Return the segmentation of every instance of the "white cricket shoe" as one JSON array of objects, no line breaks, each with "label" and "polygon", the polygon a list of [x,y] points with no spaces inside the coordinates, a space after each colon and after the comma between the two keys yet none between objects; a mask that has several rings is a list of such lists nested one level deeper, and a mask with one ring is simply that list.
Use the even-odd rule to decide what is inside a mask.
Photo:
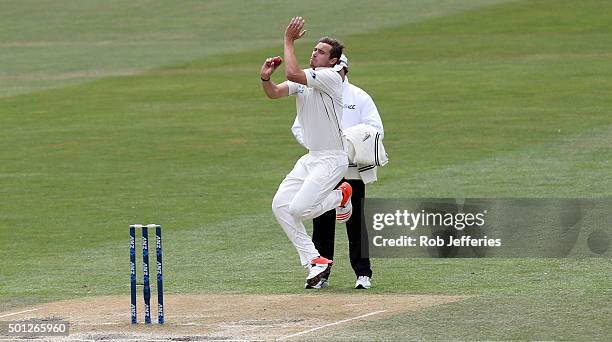
[{"label": "white cricket shoe", "polygon": [[356,281],[355,285],[355,289],[367,289],[371,288],[371,278],[367,276],[359,276]]},{"label": "white cricket shoe", "polygon": [[326,275],[326,271],[333,262],[333,261],[321,256],[311,261],[308,267],[309,271],[308,275],[306,279],[306,286],[309,286],[313,288],[317,288],[314,286],[320,285],[321,279]]},{"label": "white cricket shoe", "polygon": [[329,264],[327,269],[323,272],[321,273],[321,277],[319,282],[317,284],[313,285],[312,286],[307,283],[305,285],[305,289],[322,289],[327,288],[329,287],[329,283],[328,279],[331,272],[332,264]]}]

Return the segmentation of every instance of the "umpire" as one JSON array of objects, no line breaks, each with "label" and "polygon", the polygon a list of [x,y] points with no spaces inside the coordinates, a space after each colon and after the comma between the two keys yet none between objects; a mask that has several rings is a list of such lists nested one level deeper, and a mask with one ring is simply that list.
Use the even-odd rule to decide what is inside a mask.
[{"label": "umpire", "polygon": [[[355,289],[367,289],[371,287],[372,272],[370,259],[361,255],[362,241],[361,223],[364,219],[362,207],[365,196],[365,184],[376,180],[376,167],[358,169],[357,165],[351,164],[345,176],[347,182],[352,186],[353,192],[352,198],[353,212],[351,217],[346,223],[346,229],[349,242],[349,252],[351,265],[356,275]],[[338,64],[342,66],[340,73],[344,74],[343,91],[343,104],[342,127],[344,129],[360,124],[366,124],[372,126],[384,137],[384,131],[381,119],[376,106],[369,94],[360,88],[350,83],[347,76],[349,69],[348,59],[343,53]],[[334,251],[336,215],[335,209],[323,214],[313,220],[313,243],[321,255],[333,261]],[[292,131],[297,141],[305,147],[301,128],[296,116]],[[328,280],[331,267],[319,283],[308,288],[325,288],[329,286]],[[366,236],[363,241],[367,241]],[[367,250],[367,242],[365,246]]]}]

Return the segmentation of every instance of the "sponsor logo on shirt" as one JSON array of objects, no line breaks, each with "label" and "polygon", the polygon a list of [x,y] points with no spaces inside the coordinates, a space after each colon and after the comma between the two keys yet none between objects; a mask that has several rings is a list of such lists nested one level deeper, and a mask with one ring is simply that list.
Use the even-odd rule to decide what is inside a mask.
[{"label": "sponsor logo on shirt", "polygon": [[316,72],[314,70],[310,70],[310,72],[312,79],[316,79]]},{"label": "sponsor logo on shirt", "polygon": [[364,142],[371,137],[371,136],[370,132],[366,132],[366,133],[363,139],[362,138],[362,142]]}]

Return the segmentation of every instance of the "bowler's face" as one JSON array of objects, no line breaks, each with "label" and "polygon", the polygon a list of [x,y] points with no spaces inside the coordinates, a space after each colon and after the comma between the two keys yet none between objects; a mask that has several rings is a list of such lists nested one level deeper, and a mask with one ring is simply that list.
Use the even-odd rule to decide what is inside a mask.
[{"label": "bowler's face", "polygon": [[332,46],[328,44],[319,42],[313,49],[310,60],[310,65],[312,68],[321,67],[330,67],[334,66],[330,62],[330,54]]}]

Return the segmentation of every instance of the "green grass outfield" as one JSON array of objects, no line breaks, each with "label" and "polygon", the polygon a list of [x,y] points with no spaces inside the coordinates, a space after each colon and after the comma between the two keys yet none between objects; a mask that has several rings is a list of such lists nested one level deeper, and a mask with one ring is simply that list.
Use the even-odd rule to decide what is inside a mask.
[{"label": "green grass outfield", "polygon": [[[400,1],[366,2],[334,1],[328,14],[316,8],[328,2],[288,5],[286,1],[265,1],[266,5],[237,2],[66,1],[42,2],[33,1],[3,2],[0,6],[0,237],[0,311],[62,299],[128,293],[128,223],[163,223],[166,285],[168,293],[302,293],[303,272],[294,249],[272,217],[270,203],[277,186],[303,151],[289,132],[296,111],[293,99],[270,101],[263,94],[257,72],[266,56],[282,54],[282,32],[291,15],[306,16],[309,33],[298,46],[298,58],[304,67],[314,40],[328,33],[344,40],[351,63],[350,80],[373,95],[383,118],[390,164],[380,172],[379,182],[368,187],[368,196],[381,198],[422,197],[572,197],[603,198],[612,196],[612,41],[611,4],[605,0],[518,1]],[[367,293],[473,295],[470,299],[367,323],[317,332],[311,336],[336,339],[515,340],[610,340],[612,336],[612,265],[609,259],[374,259],[374,287]],[[339,227],[331,293],[353,293],[354,278],[348,260],[345,234]]]}]

